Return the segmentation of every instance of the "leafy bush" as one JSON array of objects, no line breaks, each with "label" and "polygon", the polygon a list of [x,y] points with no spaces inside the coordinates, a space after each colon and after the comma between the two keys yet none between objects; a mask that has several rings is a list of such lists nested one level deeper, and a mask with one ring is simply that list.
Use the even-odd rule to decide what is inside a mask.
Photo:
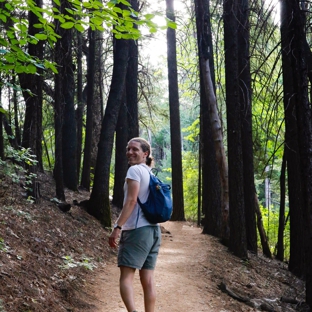
[{"label": "leafy bush", "polygon": [[[277,251],[276,248],[278,240],[279,214],[279,209],[278,209],[272,205],[269,210],[266,208],[261,205],[260,204],[260,209],[262,216],[262,220],[265,231],[267,235],[268,242],[272,253],[276,254]],[[290,232],[289,222],[287,222],[284,231],[284,259],[287,260],[289,259],[290,251],[290,243],[289,230]],[[261,246],[260,239],[258,236],[258,246]]]},{"label": "leafy bush", "polygon": [[186,219],[193,222],[197,220],[198,202],[198,163],[197,154],[192,152],[184,152],[183,155],[182,165],[183,167],[183,181],[184,199],[185,215]]}]

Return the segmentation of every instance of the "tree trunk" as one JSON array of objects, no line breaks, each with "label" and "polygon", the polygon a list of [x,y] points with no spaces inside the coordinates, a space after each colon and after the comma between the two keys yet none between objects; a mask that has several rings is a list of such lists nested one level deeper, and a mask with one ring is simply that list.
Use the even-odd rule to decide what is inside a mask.
[{"label": "tree trunk", "polygon": [[278,235],[277,250],[276,259],[281,260],[279,261],[284,261],[284,239],[285,219],[285,198],[286,194],[285,189],[285,183],[286,163],[286,156],[284,151],[281,170],[280,179],[280,203],[279,220]]},{"label": "tree trunk", "polygon": [[249,41],[249,9],[248,0],[240,0],[238,8],[239,29],[238,30],[238,65],[240,94],[241,117],[241,121],[243,168],[244,203],[245,211],[245,220],[247,243],[247,249],[257,255],[257,238],[256,219],[254,195],[255,189],[254,177],[253,154],[252,125],[251,83],[250,64]]},{"label": "tree trunk", "polygon": [[255,204],[257,219],[257,225],[260,237],[263,253],[266,257],[271,258],[272,258],[272,255],[269,246],[267,238],[265,231],[263,227],[262,217],[259,205],[258,198],[256,193],[254,193],[255,199]]},{"label": "tree trunk", "polygon": [[82,150],[82,137],[84,106],[83,91],[82,68],[82,36],[81,32],[78,31],[76,32],[78,44],[77,51],[77,108],[76,112],[77,128],[77,164],[77,181],[80,181],[81,160]]},{"label": "tree trunk", "polygon": [[[65,29],[61,31],[61,52],[63,56],[61,62],[61,68],[60,68],[62,83],[62,98],[64,102],[62,133],[62,150],[63,172],[63,180],[65,186],[72,190],[77,190],[78,181],[77,178],[77,163],[76,158],[77,154],[77,142],[76,123],[74,103],[74,94],[75,90],[74,79],[74,68],[72,56],[72,29],[68,30]],[[66,12],[66,8],[70,7],[69,3],[64,0],[64,12]]]},{"label": "tree trunk", "polygon": [[98,153],[94,179],[94,183],[88,206],[88,212],[99,220],[103,226],[111,226],[111,218],[109,196],[109,185],[110,167],[114,138],[114,132],[116,128],[117,121],[122,99],[123,90],[124,90],[128,59],[128,41],[121,39],[115,40],[114,45],[114,60],[113,73],[110,91],[102,124],[101,134],[98,149]]},{"label": "tree trunk", "polygon": [[239,94],[239,83],[238,78],[239,74],[238,55],[238,23],[237,19],[238,5],[238,0],[225,0],[224,5],[224,35],[225,57],[226,87],[227,126],[228,157],[229,171],[229,202],[230,210],[229,214],[230,222],[230,228],[229,249],[237,256],[244,259],[248,258],[247,251],[247,243],[245,222],[243,179],[243,157],[242,153],[241,120]]},{"label": "tree trunk", "polygon": [[210,234],[221,238],[222,228],[222,219],[221,214],[227,210],[221,210],[221,194],[221,181],[220,177],[225,173],[227,176],[227,172],[221,171],[222,164],[225,159],[219,158],[221,155],[225,157],[224,153],[219,154],[215,151],[220,151],[220,147],[224,152],[222,142],[222,135],[219,142],[216,137],[221,135],[221,126],[218,130],[215,126],[219,119],[217,111],[217,105],[214,92],[213,76],[209,69],[210,64],[213,64],[213,59],[212,52],[213,50],[211,38],[210,23],[209,2],[205,0],[197,0],[195,4],[196,12],[197,38],[199,55],[200,87],[200,146],[202,166],[202,211],[205,217],[202,221],[203,227],[203,233]]},{"label": "tree trunk", "polygon": [[302,194],[303,202],[302,200],[304,226],[305,244],[306,292],[306,301],[310,308],[312,308],[312,147],[312,116],[311,105],[308,96],[308,79],[307,56],[305,52],[305,44],[306,38],[304,13],[300,11],[299,3],[295,0],[291,1],[292,18],[291,23],[293,34],[291,42],[291,63],[293,71],[294,90],[296,97],[296,112],[298,132],[298,140]]},{"label": "tree trunk", "polygon": [[88,61],[87,66],[88,64],[87,75],[87,112],[86,129],[84,150],[83,165],[81,181],[81,186],[90,191],[90,181],[91,159],[92,142],[93,132],[93,107],[94,81],[95,59],[95,31],[93,31],[89,27],[88,34],[89,42]]},{"label": "tree trunk", "polygon": [[126,148],[128,140],[127,109],[125,101],[125,97],[124,95],[118,118],[116,129],[115,159],[115,164],[114,187],[112,204],[120,209],[123,207],[123,203],[124,195],[123,188],[128,167],[128,162],[126,156]]},{"label": "tree trunk", "polygon": [[296,113],[296,98],[294,88],[294,69],[291,63],[292,53],[291,42],[293,39],[294,26],[292,23],[293,17],[293,13],[290,1],[281,1],[281,38],[282,58],[283,80],[283,96],[285,119],[285,155],[287,163],[288,190],[289,198],[290,226],[290,255],[288,267],[290,271],[301,278],[305,273],[305,260],[304,249],[305,235],[302,230],[303,226],[303,203],[301,182],[300,165],[298,139],[298,133]]},{"label": "tree trunk", "polygon": [[100,136],[102,120],[103,116],[103,105],[104,107],[102,89],[103,81],[102,74],[104,70],[103,61],[103,32],[96,30],[95,33],[95,64],[94,73],[93,108],[92,110],[93,114],[93,123],[92,128],[93,128],[91,156],[91,176],[94,175],[95,168],[96,164],[96,159],[98,151],[98,144]]},{"label": "tree trunk", "polygon": [[[167,56],[168,72],[169,94],[170,120],[171,153],[172,179],[173,212],[171,218],[172,221],[181,221],[185,220],[184,209],[183,179],[182,168],[182,155],[180,118],[178,84],[176,52],[176,37],[175,30],[171,28],[167,28]],[[175,21],[173,2],[175,0],[166,0],[166,15],[168,19]]]},{"label": "tree trunk", "polygon": [[[134,40],[129,40],[129,57],[127,73],[126,80],[126,95],[127,111],[128,133],[128,142],[131,138],[139,136],[139,129],[138,106],[138,42]],[[131,6],[135,11],[139,11],[139,5],[137,0],[131,0]]]}]

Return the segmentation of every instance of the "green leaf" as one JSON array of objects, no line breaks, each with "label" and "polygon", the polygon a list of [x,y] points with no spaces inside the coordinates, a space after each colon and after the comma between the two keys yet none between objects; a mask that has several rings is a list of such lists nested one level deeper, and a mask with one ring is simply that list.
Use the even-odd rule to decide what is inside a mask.
[{"label": "green leaf", "polygon": [[45,60],[44,66],[46,67],[44,68],[50,69],[55,73],[57,74],[58,72],[57,67],[56,69],[55,64]]},{"label": "green leaf", "polygon": [[80,32],[83,32],[85,30],[83,26],[80,24],[76,24],[74,25],[75,29],[76,29]]},{"label": "green leaf", "polygon": [[175,22],[168,20],[167,21],[167,25],[169,28],[176,29],[177,28],[177,24]]},{"label": "green leaf", "polygon": [[15,72],[19,74],[19,73],[23,73],[27,72],[27,70],[25,66],[20,64],[17,64],[15,67]]},{"label": "green leaf", "polygon": [[46,34],[42,33],[39,33],[35,34],[35,37],[39,40],[46,40],[48,36]]},{"label": "green leaf", "polygon": [[26,68],[27,72],[31,74],[35,74],[37,70],[36,68],[37,67],[32,64],[28,64]]},{"label": "green leaf", "polygon": [[124,0],[120,0],[119,2],[125,5],[130,7],[131,5],[128,1]]},{"label": "green leaf", "polygon": [[2,21],[2,22],[6,23],[7,19],[7,18],[4,14],[0,14],[0,18]]},{"label": "green leaf", "polygon": [[55,4],[58,4],[56,5],[60,6],[60,1],[58,0],[53,0]]},{"label": "green leaf", "polygon": [[113,7],[113,11],[117,13],[121,13],[122,15],[122,9],[118,7]]},{"label": "green leaf", "polygon": [[144,15],[145,19],[150,20],[156,16],[153,14],[146,14]]},{"label": "green leaf", "polygon": [[2,113],[6,115],[8,115],[8,113],[4,108],[0,107],[0,113]]},{"label": "green leaf", "polygon": [[66,29],[70,29],[74,27],[75,23],[73,22],[64,22],[66,23],[62,23],[61,26],[62,28]]},{"label": "green leaf", "polygon": [[33,24],[33,27],[39,29],[43,28],[43,25],[41,24]]}]

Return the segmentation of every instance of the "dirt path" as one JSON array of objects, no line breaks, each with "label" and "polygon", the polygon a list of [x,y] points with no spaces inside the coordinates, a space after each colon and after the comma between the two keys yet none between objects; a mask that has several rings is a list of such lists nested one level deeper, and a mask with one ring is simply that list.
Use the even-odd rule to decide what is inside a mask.
[{"label": "dirt path", "polygon": [[[220,297],[212,295],[209,279],[207,275],[207,269],[204,264],[207,262],[209,247],[209,241],[206,236],[201,234],[201,229],[190,225],[186,223],[172,222],[166,222],[163,227],[170,233],[163,233],[162,238],[162,243],[155,273],[157,293],[157,298],[156,311],[168,312],[201,311],[219,312],[224,310],[220,309]],[[92,294],[97,300],[96,308],[93,312],[125,312],[126,310],[120,297],[118,285],[119,270],[116,266],[116,258],[107,264],[103,273],[94,279],[94,285],[95,293]],[[143,299],[143,295],[139,280],[138,273],[136,273],[135,286],[135,298],[138,311],[144,312]]]},{"label": "dirt path", "polygon": [[[191,311],[198,312],[204,311],[211,312],[245,312],[258,311],[262,309],[261,304],[265,303],[267,309],[269,303],[272,309],[269,311],[284,312],[297,311],[295,306],[279,301],[281,297],[298,298],[303,294],[303,282],[291,275],[283,264],[277,261],[258,256],[250,255],[249,261],[243,261],[233,255],[214,237],[201,234],[201,229],[186,222],[166,222],[163,226],[162,243],[155,272],[157,294],[156,311],[169,312],[187,312]],[[117,251],[114,251],[111,258],[102,269],[98,269],[93,275],[93,279],[88,281],[85,294],[93,308],[87,311],[95,312],[127,312],[120,297],[118,281],[119,277],[119,270],[116,265]],[[144,312],[143,296],[137,271],[135,281],[135,295],[136,307],[139,312]],[[253,300],[254,307],[233,298],[219,289],[221,282],[237,294],[241,294],[244,298],[248,297]]]}]

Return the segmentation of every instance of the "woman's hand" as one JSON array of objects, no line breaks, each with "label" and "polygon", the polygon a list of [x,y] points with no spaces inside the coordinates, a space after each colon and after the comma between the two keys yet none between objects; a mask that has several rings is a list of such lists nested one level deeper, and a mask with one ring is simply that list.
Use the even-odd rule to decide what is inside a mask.
[{"label": "woman's hand", "polygon": [[116,228],[112,231],[112,232],[109,238],[109,246],[113,248],[116,248],[118,245],[118,241],[117,241],[119,237],[120,231],[120,229]]}]

